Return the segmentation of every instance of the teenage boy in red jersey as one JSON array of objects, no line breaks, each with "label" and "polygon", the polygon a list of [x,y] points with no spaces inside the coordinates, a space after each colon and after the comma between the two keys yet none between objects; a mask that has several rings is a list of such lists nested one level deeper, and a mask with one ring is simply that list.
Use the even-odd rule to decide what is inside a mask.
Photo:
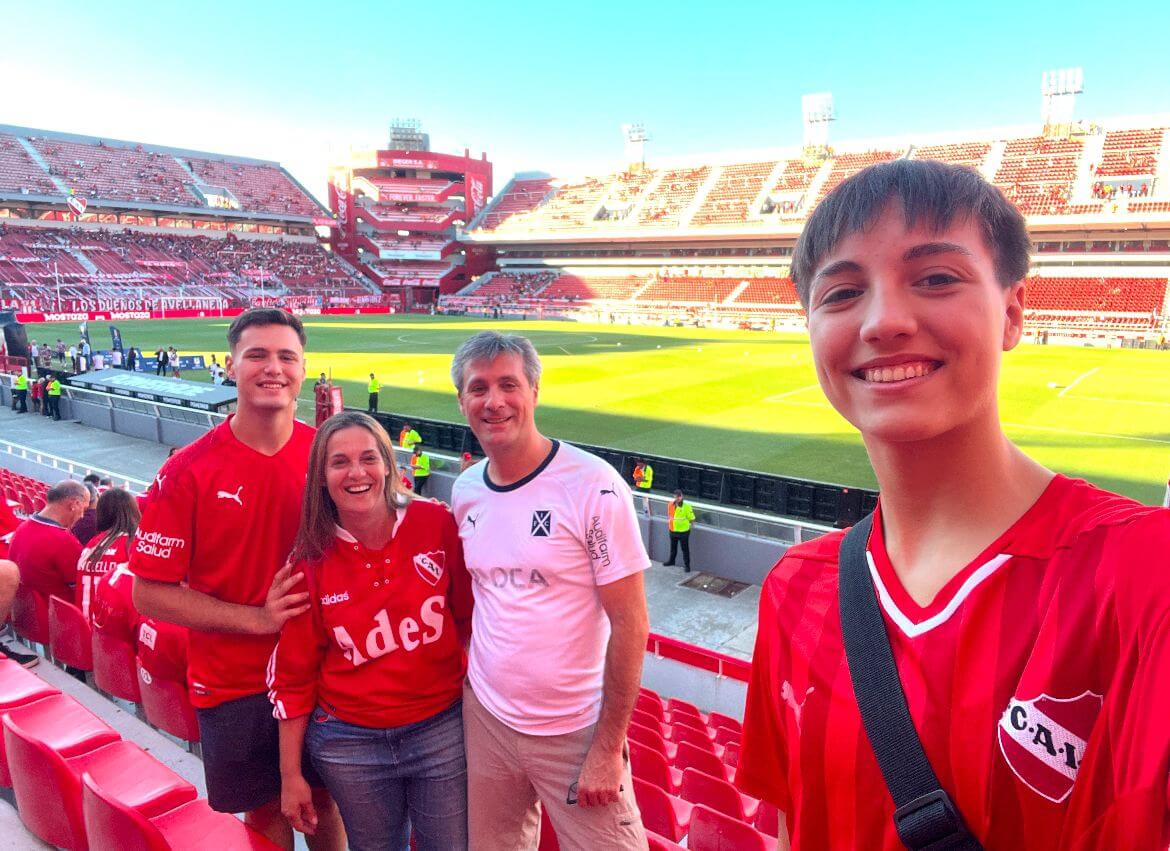
[{"label": "teenage boy in red jersey", "polygon": [[[300,578],[284,565],[296,534],[313,429],[295,420],[296,400],[305,376],[303,327],[297,318],[279,309],[252,309],[238,316],[227,332],[230,351],[225,364],[238,389],[237,411],[228,420],[171,457],[159,472],[131,554],[135,604],[141,615],[190,628],[188,683],[199,720],[209,803],[219,811],[245,813],[245,822],[278,844],[292,849],[293,831],[280,812],[280,781],[277,730],[266,695],[265,667],[285,621],[309,608],[305,594],[289,593]],[[309,842],[313,849],[341,849],[345,845],[339,814],[316,777],[308,778],[318,789],[318,829]]]},{"label": "teenage boy in red jersey", "polygon": [[[997,385],[1001,356],[1021,341],[1029,244],[1022,216],[973,170],[933,162],[901,160],[867,169],[836,188],[814,212],[796,246],[791,273],[806,308],[817,377],[831,404],[861,432],[882,491],[867,546],[867,562],[909,712],[933,770],[973,835],[988,849],[1166,849],[1168,840],[1167,799],[1170,757],[1170,512],[1150,508],[1044,469],[1007,440],[998,418]],[[790,548],[764,583],[738,781],[743,790],[779,806],[794,849],[901,849],[890,797],[860,717],[844,648],[838,602],[841,532]]]}]

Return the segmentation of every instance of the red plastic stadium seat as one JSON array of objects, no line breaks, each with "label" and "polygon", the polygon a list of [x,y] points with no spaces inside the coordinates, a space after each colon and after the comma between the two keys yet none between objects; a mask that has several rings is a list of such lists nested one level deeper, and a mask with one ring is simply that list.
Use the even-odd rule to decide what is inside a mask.
[{"label": "red plastic stadium seat", "polygon": [[676,698],[669,698],[665,707],[672,715],[672,720],[677,720],[673,716],[680,715],[690,716],[706,726],[706,720],[700,710],[695,705],[683,700]]},{"label": "red plastic stadium seat", "polygon": [[3,736],[18,811],[23,822],[34,835],[55,846],[83,851],[87,846],[81,810],[80,774],[90,765],[105,759],[121,760],[118,734],[70,697],[58,695],[10,711],[3,716]]},{"label": "red plastic stadium seat", "polygon": [[729,728],[723,727],[717,727],[715,734],[715,743],[725,746],[729,744],[740,744],[742,740],[742,734]]},{"label": "red plastic stadium seat", "polygon": [[734,769],[738,768],[738,764],[740,759],[741,748],[741,744],[736,742],[731,742],[726,745],[724,749],[724,755],[723,759],[725,764]]},{"label": "red plastic stadium seat", "polygon": [[92,646],[94,681],[98,688],[115,697],[135,703],[141,703],[139,679],[136,667],[136,648],[134,644],[123,640],[109,632],[98,629],[92,629]]},{"label": "red plastic stadium seat", "polygon": [[200,738],[196,715],[185,683],[150,675],[139,663],[138,668],[140,690],[143,707],[148,723],[182,740],[189,742],[198,742]]},{"label": "red plastic stadium seat", "polygon": [[652,831],[674,841],[680,840],[687,832],[690,821],[692,805],[688,802],[665,791],[655,784],[634,776],[633,781],[635,795],[643,822],[647,830]]},{"label": "red plastic stadium seat", "polygon": [[700,734],[710,742],[714,740],[715,732],[704,723],[687,714],[672,713],[670,716],[670,724],[674,727],[687,727]]},{"label": "red plastic stadium seat", "polygon": [[682,846],[670,840],[651,831],[647,830],[648,846],[648,851],[685,851]]},{"label": "red plastic stadium seat", "polygon": [[708,717],[708,725],[713,728],[718,728],[723,727],[742,734],[742,725],[740,721],[730,716],[716,712],[711,712]]},{"label": "red plastic stadium seat", "polygon": [[248,827],[233,815],[212,811],[205,800],[191,800],[150,818],[137,808],[124,802],[104,788],[95,777],[96,771],[87,771],[83,776],[82,800],[85,825],[89,833],[92,848],[122,851],[169,851],[173,849],[213,848],[217,851],[275,851],[278,847]]},{"label": "red plastic stadium seat", "polygon": [[[25,706],[59,694],[58,690],[48,685],[38,677],[14,662],[4,659],[0,663],[0,717],[7,710]],[[2,732],[0,729],[0,787],[8,788],[12,786],[11,776],[8,770]]]},{"label": "red plastic stadium seat", "polygon": [[720,759],[722,758],[723,748],[712,741],[708,732],[700,731],[689,725],[674,723],[671,728],[671,740],[677,744],[688,742]]},{"label": "red plastic stadium seat", "polygon": [[661,702],[661,696],[654,690],[644,686],[639,686],[639,694],[643,694],[651,698]]},{"label": "red plastic stadium seat", "polygon": [[668,762],[672,762],[676,754],[677,748],[674,744],[666,741],[656,729],[649,728],[631,721],[627,731],[627,738],[652,748],[661,753]]},{"label": "red plastic stadium seat", "polygon": [[631,714],[631,723],[637,723],[652,730],[657,730],[661,735],[665,736],[669,731],[669,727],[653,715],[635,708]]},{"label": "red plastic stadium seat", "polygon": [[631,771],[634,776],[656,785],[672,794],[676,794],[681,784],[682,772],[670,766],[663,755],[654,749],[634,741],[629,741]]},{"label": "red plastic stadium seat", "polygon": [[779,811],[776,806],[766,801],[761,801],[755,822],[756,829],[769,836],[778,837],[779,831]]},{"label": "red plastic stadium seat", "polygon": [[21,584],[18,588],[12,607],[12,623],[17,634],[29,641],[48,647],[50,642],[48,619],[48,602],[45,596]]},{"label": "red plastic stadium seat", "polygon": [[54,595],[50,597],[48,610],[50,645],[53,657],[58,661],[83,671],[93,671],[93,661],[91,628],[89,621],[81,610],[71,603]]},{"label": "red plastic stadium seat", "polygon": [[681,772],[687,768],[695,768],[704,773],[733,782],[735,770],[724,764],[722,760],[713,753],[686,741],[679,743],[673,766]]},{"label": "red plastic stadium seat", "polygon": [[751,826],[702,805],[695,805],[692,814],[691,824],[687,839],[688,851],[775,851],[778,841],[761,833]]},{"label": "red plastic stadium seat", "polygon": [[640,693],[636,699],[635,709],[645,712],[652,716],[660,722],[664,720],[664,713],[661,701],[656,698]]},{"label": "red plastic stadium seat", "polygon": [[703,804],[713,809],[749,824],[753,823],[758,813],[759,801],[738,791],[735,787],[726,781],[699,771],[694,768],[688,768],[683,771],[683,780],[680,794],[682,798],[696,804]]}]

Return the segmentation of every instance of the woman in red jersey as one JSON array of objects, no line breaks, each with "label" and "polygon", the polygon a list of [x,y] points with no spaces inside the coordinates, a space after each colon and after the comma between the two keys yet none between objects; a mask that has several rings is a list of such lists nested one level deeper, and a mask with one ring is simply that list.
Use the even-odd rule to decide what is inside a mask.
[{"label": "woman in red jersey", "polygon": [[269,695],[279,722],[283,813],[297,829],[311,834],[316,818],[302,770],[303,749],[337,802],[352,849],[406,848],[412,828],[418,851],[450,851],[466,847],[466,769],[463,742],[461,696],[472,604],[470,584],[454,519],[443,505],[413,498],[403,489],[387,435],[371,417],[348,411],[325,420],[313,441],[300,528],[291,559],[303,578],[299,590],[309,592],[310,610],[286,623],[268,668]]},{"label": "woman in red jersey", "polygon": [[[96,509],[96,523],[97,533],[89,540],[78,561],[76,588],[76,604],[88,618],[92,618],[96,591],[102,577],[119,569],[125,574],[129,561],[128,543],[133,539],[141,517],[136,498],[130,492],[117,488],[110,488],[99,497]],[[125,597],[130,597],[129,582],[127,578],[123,583],[125,587]]]},{"label": "woman in red jersey", "polygon": [[[1023,215],[975,170],[926,160],[900,159],[866,168],[834,189],[811,215],[793,251],[792,276],[806,310],[816,376],[829,402],[861,435],[881,489],[877,509],[844,548],[842,531],[790,547],[764,582],[736,781],[745,792],[776,804],[794,849],[892,851],[908,847],[1058,851],[1165,851],[1170,839],[1170,514],[1053,472],[1026,456],[1005,434],[998,407],[1000,363],[1023,338],[1030,242]],[[917,738],[928,770],[909,770]],[[865,670],[855,663],[868,652],[886,657]],[[859,702],[881,706],[864,721]],[[864,674],[891,672],[883,682]],[[933,790],[905,794],[910,785]]]}]

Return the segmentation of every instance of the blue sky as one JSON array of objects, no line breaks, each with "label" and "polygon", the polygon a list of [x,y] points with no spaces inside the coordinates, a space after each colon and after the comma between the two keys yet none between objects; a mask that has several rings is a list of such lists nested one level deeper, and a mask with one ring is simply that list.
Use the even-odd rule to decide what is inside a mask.
[{"label": "blue sky", "polygon": [[207,2],[7,2],[0,9],[0,122],[277,159],[313,190],[322,194],[328,162],[353,145],[383,144],[391,117],[418,117],[438,150],[486,151],[497,167],[497,188],[517,169],[575,173],[618,166],[622,159],[621,123],[642,120],[653,135],[646,157],[800,144],[800,95],[831,90],[839,117],[832,134],[840,140],[1038,122],[1040,74],[1044,69],[1083,66],[1087,88],[1078,105],[1078,118],[1170,112],[1170,53],[1160,43],[1142,45],[1143,34],[1170,32],[1170,4],[1142,4],[1122,10],[1125,26],[1110,23],[1105,3],[984,0],[959,13],[941,0],[931,3],[623,3],[598,0],[589,3]]}]

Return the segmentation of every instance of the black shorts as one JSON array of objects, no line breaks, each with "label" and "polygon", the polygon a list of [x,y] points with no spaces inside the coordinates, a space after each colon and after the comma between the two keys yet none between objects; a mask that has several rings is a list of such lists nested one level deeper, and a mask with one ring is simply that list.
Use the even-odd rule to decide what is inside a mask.
[{"label": "black shorts", "polygon": [[[202,752],[209,804],[215,810],[228,813],[248,812],[279,799],[281,787],[279,756],[278,722],[273,716],[273,709],[266,694],[261,693],[223,703],[213,708],[196,710],[200,732]],[[313,788],[325,788],[306,751],[302,756],[302,773]]]}]

